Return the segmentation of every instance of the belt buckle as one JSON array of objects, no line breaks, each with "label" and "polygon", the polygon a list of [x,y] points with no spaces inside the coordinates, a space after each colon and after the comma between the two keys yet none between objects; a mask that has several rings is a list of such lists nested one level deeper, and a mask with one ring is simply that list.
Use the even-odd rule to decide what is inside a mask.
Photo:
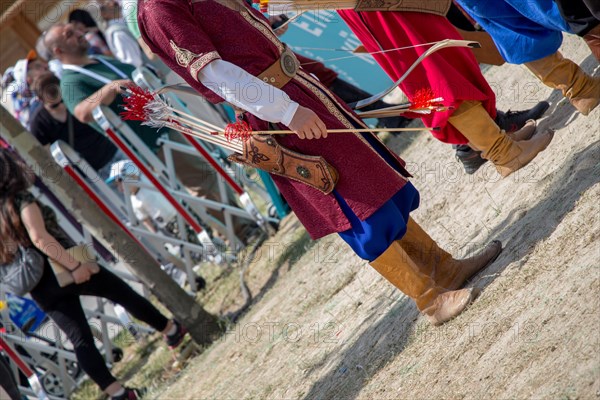
[{"label": "belt buckle", "polygon": [[284,74],[290,78],[292,78],[295,76],[298,69],[298,62],[295,56],[291,50],[286,46],[285,50],[282,53],[280,59],[281,68]]}]

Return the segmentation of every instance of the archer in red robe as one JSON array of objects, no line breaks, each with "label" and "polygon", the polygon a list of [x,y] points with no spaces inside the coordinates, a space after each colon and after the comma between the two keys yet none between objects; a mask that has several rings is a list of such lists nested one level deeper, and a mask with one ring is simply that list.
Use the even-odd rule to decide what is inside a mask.
[{"label": "archer in red robe", "polygon": [[[399,86],[411,101],[421,89],[430,89],[436,97],[443,97],[445,106],[454,107],[454,111],[442,112],[421,116],[425,126],[443,128],[431,133],[441,141],[454,144],[469,144],[472,148],[482,151],[482,157],[493,162],[500,174],[504,177],[523,167],[550,143],[552,135],[548,132],[532,137],[535,131],[535,123],[510,136],[501,130],[494,120],[496,116],[496,105],[494,93],[480,71],[479,66],[470,49],[454,47],[441,50],[424,59]],[[420,45],[447,39],[462,39],[457,31],[444,16],[423,12],[397,11],[378,11],[360,12],[349,10],[337,10],[340,15],[374,58],[393,80],[397,81],[419,56],[428,48]],[[394,51],[381,51],[405,47],[410,48]]]},{"label": "archer in red robe", "polygon": [[[383,50],[408,47],[448,39],[463,40],[446,18],[427,13],[405,12],[356,12],[352,10],[338,10],[339,14],[362,43],[393,81],[397,81],[409,68],[415,60],[431,46],[420,46],[395,51],[379,52]],[[480,101],[492,119],[496,117],[496,101],[495,94],[482,74],[478,63],[469,48],[454,47],[440,50],[423,60],[399,86],[410,100],[421,89],[431,89],[436,97],[443,97],[444,105],[458,108],[464,99]],[[466,144],[469,140],[447,121],[452,111],[420,115],[426,127],[441,127],[441,131],[430,132],[442,142],[454,144]]]},{"label": "archer in red robe", "polygon": [[[459,289],[465,281],[495,258],[501,250],[500,242],[493,242],[481,253],[469,259],[457,260],[441,249],[408,215],[419,203],[418,191],[407,181],[408,174],[401,159],[382,144],[374,134],[345,133],[312,140],[301,139],[295,135],[276,136],[272,138],[290,150],[310,156],[321,156],[339,172],[339,179],[332,193],[327,194],[296,180],[277,175],[273,176],[275,183],[311,236],[317,238],[337,231],[360,257],[368,259],[373,267],[416,302],[417,306],[435,324],[443,323],[463,311],[476,294],[472,289]],[[138,20],[142,36],[152,51],[210,102],[219,102],[226,98],[240,108],[260,114],[279,105],[288,111],[287,102],[312,110],[328,129],[349,129],[366,126],[351,110],[316,79],[300,69],[279,89],[265,81],[253,80],[277,62],[285,52],[285,47],[271,29],[268,20],[243,1],[231,0],[179,1],[175,0],[140,0],[138,6]],[[269,130],[269,123],[253,115],[246,115],[247,119],[255,130]],[[255,101],[248,100],[243,91],[252,87],[259,91]],[[285,110],[281,116],[268,121],[279,125],[290,117]],[[263,93],[277,99],[273,104],[263,103]],[[234,87],[237,78],[242,87]],[[295,113],[288,125],[297,119]],[[280,89],[287,98],[281,97]]]}]

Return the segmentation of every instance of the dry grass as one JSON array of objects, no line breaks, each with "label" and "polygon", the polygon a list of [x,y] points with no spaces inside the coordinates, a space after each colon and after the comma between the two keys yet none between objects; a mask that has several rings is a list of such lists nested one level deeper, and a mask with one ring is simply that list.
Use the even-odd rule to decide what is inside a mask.
[{"label": "dry grass", "polygon": [[[193,359],[179,375],[165,373],[147,399],[455,399],[521,398],[592,399],[600,397],[600,208],[600,108],[586,118],[578,114],[555,93],[537,83],[523,67],[508,65],[487,71],[486,76],[496,90],[499,108],[519,110],[547,98],[553,105],[537,129],[556,128],[555,140],[532,164],[507,179],[499,180],[489,164],[473,176],[464,175],[452,157],[451,149],[425,133],[391,136],[388,144],[406,159],[423,200],[414,216],[440,245],[459,255],[497,238],[506,246],[500,257],[471,283],[483,289],[482,295],[466,312],[441,328],[430,327],[419,315],[412,302],[388,284],[334,236],[311,243],[293,216],[287,219],[278,234],[263,246],[259,259],[249,266],[246,276],[254,301],[251,308],[222,338]],[[241,304],[238,270],[205,270],[209,288],[200,298],[209,311],[221,314],[236,310]],[[569,36],[562,51],[598,75],[598,66],[580,40]],[[145,382],[141,371],[131,377],[131,382]]]}]

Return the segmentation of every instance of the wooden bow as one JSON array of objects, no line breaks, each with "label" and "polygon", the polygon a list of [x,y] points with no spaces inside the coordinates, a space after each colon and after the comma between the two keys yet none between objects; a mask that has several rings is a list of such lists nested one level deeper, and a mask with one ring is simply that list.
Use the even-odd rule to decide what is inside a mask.
[{"label": "wooden bow", "polygon": [[426,58],[432,54],[444,48],[455,47],[481,48],[479,43],[475,41],[461,40],[446,39],[436,43],[420,56],[397,81],[393,83],[390,87],[379,93],[359,101],[354,104],[352,108],[356,110],[366,107],[376,102],[384,97],[401,84],[416,67]]}]

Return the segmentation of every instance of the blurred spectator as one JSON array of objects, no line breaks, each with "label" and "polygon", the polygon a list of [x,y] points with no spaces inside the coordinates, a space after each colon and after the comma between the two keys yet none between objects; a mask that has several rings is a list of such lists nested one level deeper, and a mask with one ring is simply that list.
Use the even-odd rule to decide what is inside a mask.
[{"label": "blurred spectator", "polygon": [[121,13],[123,20],[133,37],[137,42],[149,64],[152,66],[153,70],[161,79],[165,80],[167,76],[171,71],[169,67],[152,52],[144,41],[140,32],[137,19],[137,0],[121,0]]},{"label": "blurred spectator", "polygon": [[31,126],[31,133],[39,140],[42,145],[48,145],[58,140],[66,142],[86,160],[98,173],[103,180],[109,177],[111,164],[127,157],[113,145],[110,140],[87,124],[82,123],[71,115],[64,104],[60,89],[60,80],[49,71],[39,76],[33,83],[33,90],[44,105],[38,108],[32,117]]},{"label": "blurred spectator", "polygon": [[2,77],[1,84],[2,89],[6,89],[7,87],[10,83],[14,82],[14,67],[10,67],[5,70],[5,71]]},{"label": "blurred spectator", "polygon": [[[88,42],[83,38],[84,32],[76,29],[72,24],[58,24],[50,28],[46,36],[46,44],[53,56],[62,61],[65,69],[61,83],[61,88],[65,105],[79,121],[90,124],[100,132],[104,131],[93,121],[92,111],[100,105],[105,105],[117,114],[122,111],[123,100],[121,94],[123,86],[132,85],[131,77],[135,68],[131,65],[125,64],[113,59],[100,56],[93,58],[87,55]],[[177,177],[190,193],[197,197],[204,197],[210,200],[221,202],[217,175],[214,169],[204,160],[194,155],[178,153],[173,159]],[[164,163],[165,153],[157,142],[158,136],[157,130],[138,121],[125,121],[151,151],[155,153]],[[243,241],[256,236],[258,226],[251,220],[234,216],[234,232]],[[216,228],[220,228],[224,219],[223,211],[211,209],[207,212],[221,222],[211,225]],[[169,139],[181,143],[187,142],[178,132],[168,131]],[[230,205],[238,205],[235,197],[230,190],[227,201]]]},{"label": "blurred spectator", "polygon": [[121,14],[121,7],[117,1],[111,0],[100,0],[100,11],[101,17],[108,23],[104,33],[108,45],[115,58],[124,63],[133,65],[137,67],[147,64],[148,60],[145,57],[136,39],[131,32]]},{"label": "blurred spectator", "polygon": [[88,54],[93,55],[97,54],[100,55],[113,56],[110,50],[105,37],[98,27],[96,22],[88,11],[81,9],[74,9],[69,15],[69,22],[73,24],[76,28],[85,32],[85,39],[89,42]]},{"label": "blurred spectator", "polygon": [[[124,193],[124,184],[127,184],[129,192],[129,199],[136,218],[141,223],[151,232],[155,233],[159,232],[169,237],[179,238],[176,231],[178,226],[176,218],[178,214],[174,207],[160,193],[145,186],[150,184],[149,180],[141,174],[137,166],[131,160],[124,160],[114,163],[111,168],[110,175],[106,181],[107,185],[115,183],[119,192]],[[171,265],[167,264],[161,267],[182,287],[186,276],[180,273],[186,268],[181,259],[181,247],[166,243],[165,247],[176,259],[168,259]],[[196,276],[196,284],[199,290],[205,287],[206,283],[202,277]],[[194,253],[191,258],[197,262],[202,261],[202,255]],[[191,235],[189,240],[194,241],[196,235]]]},{"label": "blurred spectator", "polygon": [[43,32],[40,36],[36,42],[35,50],[39,56],[43,59],[48,61],[48,67],[50,71],[51,71],[60,79],[62,75],[62,64],[58,59],[53,59],[49,51],[46,47],[44,43],[44,36],[46,32]]},{"label": "blurred spectator", "polygon": [[155,233],[159,231],[167,233],[166,229],[168,224],[176,218],[178,214],[172,205],[157,191],[140,186],[139,184],[150,184],[149,180],[141,175],[137,166],[131,160],[125,160],[112,164],[109,176],[105,182],[109,184],[116,183],[119,192],[124,193],[124,181],[128,184],[130,198],[133,210],[137,219],[145,225],[150,231]]},{"label": "blurred spectator", "polygon": [[[173,349],[180,345],[187,331],[176,321],[168,319],[145,298],[137,293],[121,279],[94,261],[81,262],[77,261],[67,253],[66,248],[71,244],[61,239],[53,227],[58,226],[53,210],[38,203],[29,191],[32,173],[29,168],[8,151],[0,149],[0,226],[3,239],[0,243],[0,265],[12,262],[15,256],[15,244],[25,247],[35,247],[44,257],[44,268],[42,277],[29,294],[38,305],[67,336],[73,345],[78,364],[102,390],[114,400],[137,400],[141,391],[123,387],[110,372],[102,356],[95,345],[93,336],[80,301],[80,296],[86,295],[106,298],[121,305],[136,318],[146,323],[163,334],[167,345]],[[62,265],[71,272],[74,282],[64,287],[60,287],[49,263],[49,258]]]},{"label": "blurred spectator", "polygon": [[9,90],[13,104],[13,110],[15,118],[19,120],[23,126],[29,129],[30,120],[34,112],[41,104],[39,100],[33,93],[30,86],[33,82],[40,74],[49,70],[48,64],[44,59],[40,58],[34,50],[30,50],[25,59],[18,60],[13,69],[12,73],[14,80],[9,86]]}]

